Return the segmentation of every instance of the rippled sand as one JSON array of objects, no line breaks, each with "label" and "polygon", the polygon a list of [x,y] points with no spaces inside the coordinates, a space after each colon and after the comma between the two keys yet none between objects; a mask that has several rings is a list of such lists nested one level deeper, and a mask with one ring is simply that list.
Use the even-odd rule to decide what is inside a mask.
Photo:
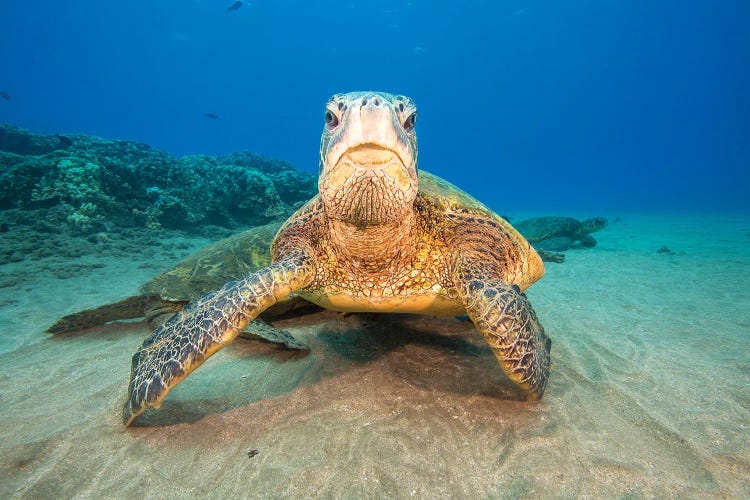
[{"label": "rippled sand", "polygon": [[[455,319],[322,313],[284,321],[283,325],[313,346],[307,356],[242,338],[223,350],[174,390],[161,409],[147,413],[138,426],[125,430],[119,420],[127,385],[130,357],[149,331],[142,322],[109,325],[78,335],[52,339],[40,332],[61,314],[123,297],[157,271],[136,261],[107,262],[84,276],[63,280],[42,279],[0,289],[0,428],[0,497],[178,497],[211,495],[219,497],[491,497],[612,496],[750,497],[750,220],[739,218],[650,218],[630,216],[602,232],[596,249],[570,252],[564,265],[548,264],[548,275],[528,293],[553,341],[553,366],[548,391],[540,403],[521,402],[472,324]],[[675,255],[655,252],[667,245]],[[156,269],[168,262],[150,262]]]}]

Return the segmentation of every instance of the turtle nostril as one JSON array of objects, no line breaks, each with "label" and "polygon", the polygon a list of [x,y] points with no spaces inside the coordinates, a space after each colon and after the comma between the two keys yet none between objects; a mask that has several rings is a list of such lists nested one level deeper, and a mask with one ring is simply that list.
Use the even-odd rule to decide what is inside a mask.
[{"label": "turtle nostril", "polygon": [[377,98],[376,97],[373,101],[374,106],[379,106],[380,104],[380,100]]},{"label": "turtle nostril", "polygon": [[368,99],[367,98],[363,98],[362,101],[362,106],[366,106],[368,101]]}]

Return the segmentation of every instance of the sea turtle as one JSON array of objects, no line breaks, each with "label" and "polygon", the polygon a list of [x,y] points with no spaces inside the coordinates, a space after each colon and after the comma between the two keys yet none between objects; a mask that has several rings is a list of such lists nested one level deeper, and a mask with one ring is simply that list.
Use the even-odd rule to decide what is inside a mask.
[{"label": "sea turtle", "polygon": [[212,355],[234,339],[243,328],[265,310],[292,295],[334,311],[417,313],[452,316],[466,314],[486,339],[506,375],[533,400],[542,397],[548,378],[551,343],[523,291],[544,274],[544,266],[536,251],[508,222],[450,183],[417,168],[416,108],[410,98],[377,92],[358,92],[334,95],[326,105],[320,152],[319,193],[284,223],[271,247],[273,263],[194,301],[157,328],[133,356],[127,401],[122,412],[126,426],[150,406],[159,406],[170,390]]},{"label": "sea turtle", "polygon": [[542,250],[550,252],[563,252],[573,247],[577,246],[589,248],[594,246],[598,243],[590,234],[606,227],[608,223],[607,219],[603,217],[596,217],[580,221],[572,217],[550,216],[543,216],[524,220],[514,224],[515,228],[538,250]]},{"label": "sea turtle", "polygon": [[[186,303],[222,286],[229,281],[239,279],[271,264],[270,247],[276,233],[281,225],[281,221],[253,228],[213,244],[194,253],[176,264],[173,268],[154,277],[139,288],[139,295],[129,297],[118,302],[82,311],[63,317],[47,329],[48,333],[61,334],[84,329],[117,320],[145,317],[151,327],[156,328],[175,313],[183,308]],[[273,328],[268,321],[301,306],[313,306],[299,297],[271,307],[244,329],[243,336],[258,337],[285,345],[295,350],[309,348],[285,331]]]}]

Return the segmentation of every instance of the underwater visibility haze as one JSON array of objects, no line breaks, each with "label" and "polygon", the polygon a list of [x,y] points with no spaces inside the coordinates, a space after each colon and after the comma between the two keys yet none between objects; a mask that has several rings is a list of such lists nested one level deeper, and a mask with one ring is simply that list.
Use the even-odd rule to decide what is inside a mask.
[{"label": "underwater visibility haze", "polygon": [[0,122],[14,123],[38,133],[82,132],[105,137],[140,141],[176,154],[225,154],[246,149],[286,160],[309,172],[317,169],[317,139],[322,121],[322,105],[333,92],[376,90],[410,95],[420,107],[420,165],[458,184],[497,209],[608,208],[632,211],[748,211],[749,166],[750,66],[748,62],[750,4],[742,1],[643,1],[589,0],[579,2],[467,0],[463,1],[255,0],[230,11],[232,3],[219,0],[103,2],[41,0],[29,3],[5,2],[0,20],[0,89],[13,98],[0,101]]},{"label": "underwater visibility haze", "polygon": [[750,498],[750,3],[745,1],[537,0],[140,0],[113,2],[37,0],[0,5],[0,498],[263,497],[416,498]]}]

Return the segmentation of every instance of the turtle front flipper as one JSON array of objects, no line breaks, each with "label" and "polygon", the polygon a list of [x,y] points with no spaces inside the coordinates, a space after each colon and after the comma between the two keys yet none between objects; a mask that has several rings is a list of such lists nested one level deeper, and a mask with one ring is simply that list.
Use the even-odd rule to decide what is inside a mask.
[{"label": "turtle front flipper", "polygon": [[484,262],[468,259],[459,259],[454,278],[462,300],[473,323],[490,345],[499,363],[508,377],[525,391],[530,399],[538,400],[543,396],[549,373],[551,340],[547,336],[532,307],[526,296],[517,285],[508,285]]},{"label": "turtle front flipper", "polygon": [[234,339],[249,323],[270,306],[311,282],[314,276],[314,268],[306,254],[300,251],[252,274],[245,279],[228,283],[222,289],[207,294],[188,305],[155,330],[152,336],[146,340],[134,355],[132,361],[128,400],[123,409],[123,422],[127,426],[140,414],[153,405],[158,407],[171,389],[212,355]]}]

